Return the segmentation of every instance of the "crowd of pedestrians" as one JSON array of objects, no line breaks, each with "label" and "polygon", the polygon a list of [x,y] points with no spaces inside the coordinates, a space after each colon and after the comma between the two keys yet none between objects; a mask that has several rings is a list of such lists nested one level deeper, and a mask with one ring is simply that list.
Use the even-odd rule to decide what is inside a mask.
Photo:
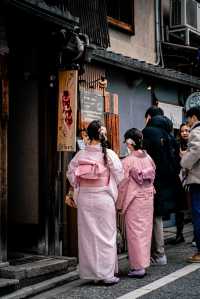
[{"label": "crowd of pedestrians", "polygon": [[124,141],[127,147],[128,155],[121,160],[108,146],[105,127],[98,121],[92,121],[87,128],[88,141],[82,150],[78,151],[68,166],[67,177],[73,189],[73,197],[71,193],[66,196],[66,203],[78,209],[78,241],[80,278],[92,280],[96,283],[102,282],[106,285],[114,284],[119,282],[118,271],[116,238],[117,234],[116,219],[117,211],[123,215],[125,224],[128,249],[129,267],[128,276],[134,278],[142,278],[147,274],[146,269],[151,265],[167,265],[167,260],[164,245],[163,218],[169,216],[172,212],[176,214],[176,238],[170,242],[175,245],[184,241],[183,231],[184,223],[184,211],[191,206],[192,220],[197,251],[192,257],[188,258],[188,262],[200,262],[200,108],[194,107],[187,111],[186,116],[187,122],[181,125],[178,136],[178,141],[173,134],[173,125],[170,119],[165,116],[162,109],[156,106],[152,106],[145,112],[145,128],[141,131],[135,128],[129,129],[124,135]]}]

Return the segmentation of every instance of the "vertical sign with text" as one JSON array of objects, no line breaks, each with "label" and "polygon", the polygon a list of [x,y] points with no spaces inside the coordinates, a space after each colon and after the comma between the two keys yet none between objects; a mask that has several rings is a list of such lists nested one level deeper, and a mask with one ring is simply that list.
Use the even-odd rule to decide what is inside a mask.
[{"label": "vertical sign with text", "polygon": [[59,71],[59,92],[58,115],[58,123],[57,146],[57,151],[76,151],[76,132],[77,110],[77,85],[78,75],[77,71],[71,70],[66,71]]}]

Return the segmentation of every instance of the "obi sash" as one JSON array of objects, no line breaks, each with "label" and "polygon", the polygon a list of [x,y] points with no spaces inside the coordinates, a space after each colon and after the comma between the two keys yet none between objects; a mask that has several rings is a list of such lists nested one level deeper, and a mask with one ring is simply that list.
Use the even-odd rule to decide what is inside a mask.
[{"label": "obi sash", "polygon": [[129,176],[133,178],[137,184],[141,185],[143,184],[147,185],[148,184],[152,184],[154,182],[155,176],[155,169],[152,167],[148,167],[144,169],[141,168],[143,167],[135,166],[130,170],[129,175]]},{"label": "obi sash", "polygon": [[98,161],[84,159],[78,161],[78,166],[75,172],[75,175],[77,179],[78,183],[80,187],[104,187],[108,185],[109,183],[109,169],[102,163]]}]

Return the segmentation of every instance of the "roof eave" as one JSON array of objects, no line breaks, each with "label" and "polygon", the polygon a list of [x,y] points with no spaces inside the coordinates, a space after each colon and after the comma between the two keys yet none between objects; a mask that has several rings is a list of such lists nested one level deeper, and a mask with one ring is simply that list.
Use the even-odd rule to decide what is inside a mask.
[{"label": "roof eave", "polygon": [[60,10],[52,9],[48,5],[38,6],[33,3],[29,2],[25,0],[6,0],[5,2],[8,6],[17,8],[27,13],[40,18],[48,22],[55,23],[55,24],[67,29],[72,30],[74,29],[74,26],[79,25],[79,19],[75,17],[73,17],[67,10],[64,14],[58,11]]},{"label": "roof eave", "polygon": [[150,64],[125,56],[104,50],[95,50],[92,59],[96,61],[100,62],[121,68],[127,70],[145,75],[150,76],[164,80],[200,89],[200,80],[196,77],[185,74],[174,70],[163,68],[160,66],[158,66]]}]

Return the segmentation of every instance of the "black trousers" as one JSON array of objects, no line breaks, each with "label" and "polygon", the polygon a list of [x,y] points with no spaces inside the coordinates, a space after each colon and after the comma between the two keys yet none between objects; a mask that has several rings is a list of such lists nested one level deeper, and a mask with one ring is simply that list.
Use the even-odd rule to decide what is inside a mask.
[{"label": "black trousers", "polygon": [[184,226],[184,212],[182,211],[177,211],[175,216],[176,224],[177,231],[176,234],[177,236],[182,235]]}]

